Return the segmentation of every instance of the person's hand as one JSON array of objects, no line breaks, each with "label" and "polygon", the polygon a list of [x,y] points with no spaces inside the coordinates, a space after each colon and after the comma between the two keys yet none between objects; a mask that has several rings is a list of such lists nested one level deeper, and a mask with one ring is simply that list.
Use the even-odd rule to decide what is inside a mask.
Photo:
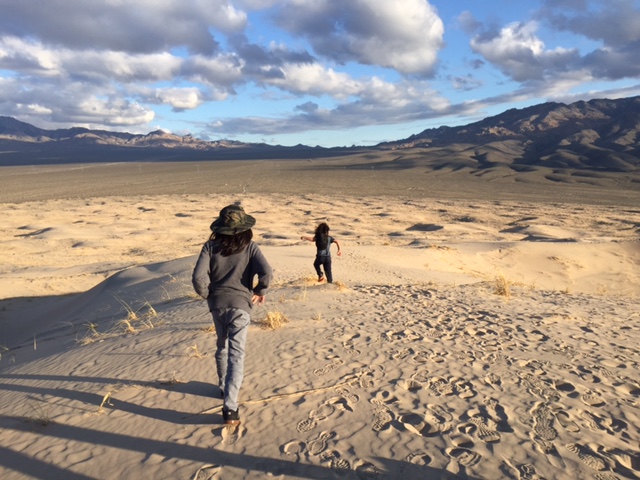
[{"label": "person's hand", "polygon": [[261,295],[255,295],[255,293],[252,297],[252,303],[255,304],[261,305],[265,303],[266,297],[267,296]]},{"label": "person's hand", "polygon": [[337,254],[339,256],[343,255],[342,254],[342,251],[338,251]]}]

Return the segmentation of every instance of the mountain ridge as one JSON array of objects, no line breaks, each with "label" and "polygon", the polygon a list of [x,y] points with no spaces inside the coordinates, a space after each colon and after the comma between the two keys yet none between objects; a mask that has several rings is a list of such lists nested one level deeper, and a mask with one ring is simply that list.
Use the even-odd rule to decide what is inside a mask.
[{"label": "mountain ridge", "polygon": [[120,161],[177,161],[233,159],[317,158],[354,155],[369,151],[376,152],[391,151],[410,155],[413,160],[429,164],[434,168],[462,168],[489,169],[507,165],[516,171],[535,167],[566,168],[614,172],[631,172],[640,170],[640,96],[617,99],[596,99],[568,104],[549,102],[520,109],[510,109],[496,115],[463,126],[430,128],[404,139],[382,143],[369,147],[356,146],[327,148],[298,145],[291,147],[261,143],[247,143],[230,140],[203,141],[190,135],[181,136],[159,130],[144,135],[73,127],[68,129],[44,130],[11,117],[0,116],[0,166],[57,163]]}]

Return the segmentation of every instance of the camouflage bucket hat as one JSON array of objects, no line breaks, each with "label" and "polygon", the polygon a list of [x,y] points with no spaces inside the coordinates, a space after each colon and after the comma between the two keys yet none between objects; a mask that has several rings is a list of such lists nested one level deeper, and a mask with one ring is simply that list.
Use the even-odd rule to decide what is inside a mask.
[{"label": "camouflage bucket hat", "polygon": [[234,235],[250,229],[254,226],[256,222],[255,218],[245,213],[243,208],[238,205],[229,205],[222,209],[218,218],[211,224],[210,228],[212,232],[227,235]]}]

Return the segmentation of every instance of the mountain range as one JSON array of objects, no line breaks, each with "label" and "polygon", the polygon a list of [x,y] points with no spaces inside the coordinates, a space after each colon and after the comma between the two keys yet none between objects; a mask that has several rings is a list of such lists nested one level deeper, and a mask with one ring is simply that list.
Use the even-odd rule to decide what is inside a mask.
[{"label": "mountain range", "polygon": [[605,172],[638,172],[640,168],[640,96],[613,100],[601,99],[568,104],[549,102],[521,109],[510,109],[500,114],[463,126],[428,129],[404,139],[368,147],[323,148],[300,145],[290,147],[223,140],[207,141],[190,136],[179,136],[159,130],[144,135],[79,128],[45,130],[9,117],[0,116],[0,166],[133,161],[169,161],[296,158],[303,159],[356,155],[390,152],[389,162],[401,162],[407,168],[416,164],[427,165],[434,169],[448,168],[455,169],[469,168],[481,170],[504,166],[516,171],[547,167],[553,169],[575,169]]}]

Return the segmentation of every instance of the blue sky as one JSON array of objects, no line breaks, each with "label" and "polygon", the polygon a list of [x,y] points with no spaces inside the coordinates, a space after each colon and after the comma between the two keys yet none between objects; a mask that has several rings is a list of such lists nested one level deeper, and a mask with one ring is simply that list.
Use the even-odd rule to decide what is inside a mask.
[{"label": "blue sky", "polygon": [[0,113],[48,129],[76,126],[139,133],[160,129],[210,140],[225,139],[286,145],[299,144],[329,146],[369,145],[404,138],[428,128],[466,124],[514,108],[550,101],[568,103],[595,98],[616,98],[640,95],[640,0],[278,0],[137,0],[133,3],[116,0],[0,0]]}]

